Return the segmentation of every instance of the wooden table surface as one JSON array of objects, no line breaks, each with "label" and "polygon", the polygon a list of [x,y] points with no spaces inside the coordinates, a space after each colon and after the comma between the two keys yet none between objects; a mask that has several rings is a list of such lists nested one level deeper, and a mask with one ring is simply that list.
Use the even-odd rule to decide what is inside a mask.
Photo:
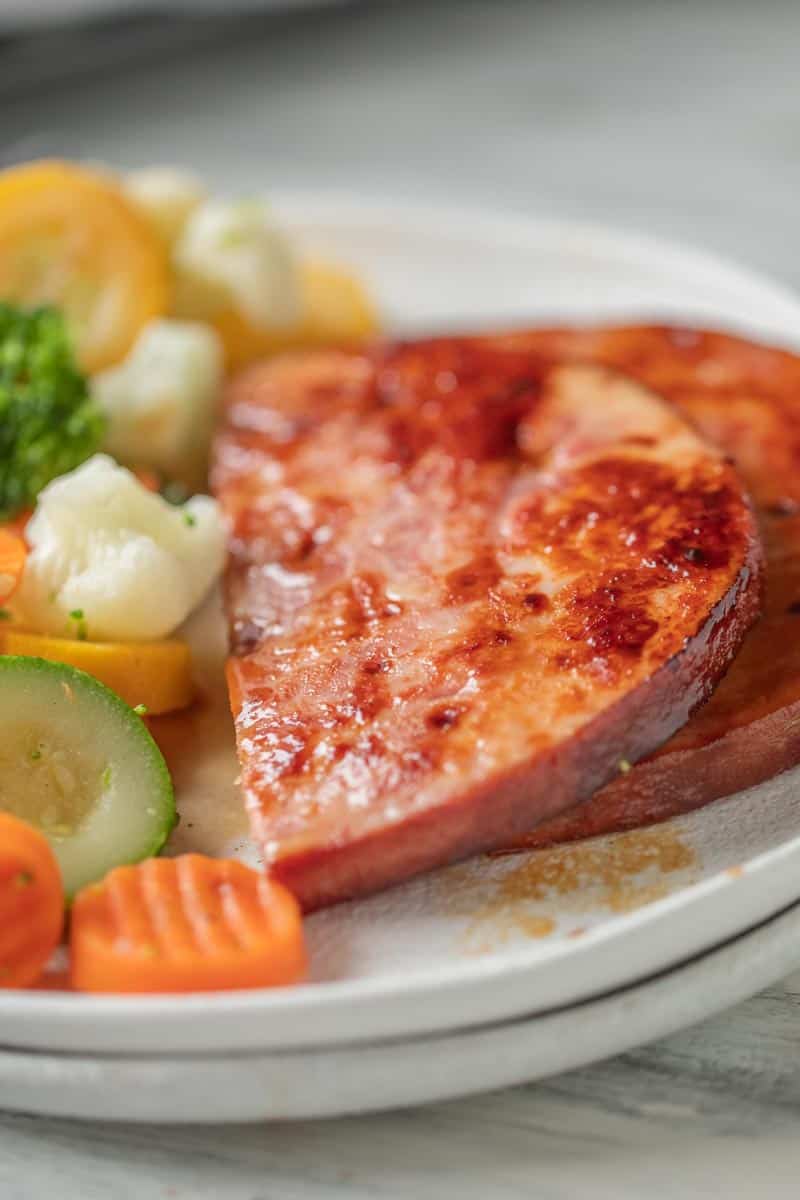
[{"label": "wooden table surface", "polygon": [[[19,72],[0,110],[0,142],[118,162],[191,163],[227,188],[321,186],[401,199],[453,200],[546,215],[582,217],[678,237],[723,252],[800,286],[798,199],[800,195],[800,6],[790,0],[707,0],[697,3],[415,2],[242,22],[212,46],[202,37],[182,60],[164,57],[83,80],[20,89]],[[7,1200],[296,1200],[537,1197],[543,1200],[658,1200],[675,1197],[795,1198],[800,1190],[800,974],[712,1021],[621,1057],[547,1082],[485,1097],[389,1115],[268,1127],[166,1128],[89,1125],[16,1116],[0,1117],[0,1198]]]}]

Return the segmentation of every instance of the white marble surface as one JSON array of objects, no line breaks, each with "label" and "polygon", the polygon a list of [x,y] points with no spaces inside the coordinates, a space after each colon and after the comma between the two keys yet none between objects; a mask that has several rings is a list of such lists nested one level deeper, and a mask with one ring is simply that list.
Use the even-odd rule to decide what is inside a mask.
[{"label": "white marble surface", "polygon": [[469,1100],[379,1116],[255,1127],[177,1128],[96,1125],[7,1116],[0,1120],[0,1195],[5,1200],[35,1200],[56,1194],[65,1200],[450,1200],[578,1200],[683,1200],[687,1198],[795,1200],[800,1169],[798,1035],[800,1024],[800,978],[794,989],[778,987],[695,1029],[611,1061],[541,1084]]},{"label": "white marble surface", "polygon": [[[242,24],[230,39],[177,64],[156,58],[147,68],[62,87],[8,95],[0,109],[0,147],[18,144],[124,162],[191,162],[233,187],[320,185],[399,198],[453,200],[552,215],[580,216],[675,236],[727,253],[800,286],[797,216],[800,187],[800,6],[790,0],[708,0],[696,3],[424,3],[420,1]],[[262,1128],[178,1129],[89,1126],[24,1117],[0,1117],[0,1198],[7,1200],[224,1200],[311,1200],[451,1197],[631,1200],[724,1196],[726,1200],[797,1197],[800,1168],[800,976],[697,1028],[607,1063],[517,1091],[393,1115]]]}]

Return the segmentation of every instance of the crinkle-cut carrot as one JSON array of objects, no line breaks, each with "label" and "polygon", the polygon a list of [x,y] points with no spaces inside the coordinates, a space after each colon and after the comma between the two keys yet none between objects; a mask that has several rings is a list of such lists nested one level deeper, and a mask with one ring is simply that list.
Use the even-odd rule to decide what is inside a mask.
[{"label": "crinkle-cut carrot", "polygon": [[103,881],[81,890],[72,906],[70,943],[72,979],[74,987],[87,992],[192,992],[288,985],[303,979],[307,962],[299,907],[293,896],[278,883],[236,861],[189,854],[175,858],[155,859],[112,870]]},{"label": "crinkle-cut carrot", "polygon": [[60,940],[64,917],[64,895],[59,867],[48,842],[38,830],[9,814],[0,813],[0,987],[9,988],[27,987],[37,980]]},{"label": "crinkle-cut carrot", "polygon": [[0,529],[0,605],[8,600],[13,594],[20,582],[27,557],[27,548],[24,539],[15,531],[5,527]]}]

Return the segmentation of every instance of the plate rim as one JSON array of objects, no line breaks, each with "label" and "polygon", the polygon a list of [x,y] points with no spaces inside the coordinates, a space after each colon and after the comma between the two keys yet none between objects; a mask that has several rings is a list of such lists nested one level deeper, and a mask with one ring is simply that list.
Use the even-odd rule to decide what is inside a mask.
[{"label": "plate rim", "polygon": [[[140,1052],[164,1042],[160,1027],[150,1039],[144,1035],[167,1020],[186,1047],[192,1045],[190,1018],[258,1018],[268,1024],[281,1009],[298,1015],[325,1005],[352,1017],[355,1003],[361,1022],[365,1009],[397,996],[407,1005],[435,993],[438,1006],[469,985],[483,993],[497,991],[498,980],[517,982],[531,971],[532,950],[527,956],[524,948],[433,968],[370,980],[323,981],[289,989],[168,996],[96,996],[8,990],[0,993],[0,1027],[4,1044],[30,1047],[57,1046],[60,1040],[75,1046],[75,1036],[59,1024],[82,1020],[95,1047],[115,1041],[114,1026],[132,1025]],[[401,229],[430,237],[432,232],[490,240],[507,239],[510,247],[565,240],[582,249],[590,246],[606,254],[619,252],[650,263],[670,261],[693,276],[699,270],[742,289],[754,306],[758,297],[789,339],[788,326],[794,326],[800,341],[800,298],[784,285],[721,256],[670,240],[590,222],[553,219],[485,209],[432,204],[401,204],[338,192],[277,190],[270,196],[277,212],[290,225],[305,226],[314,221],[358,231],[368,220],[374,229]],[[626,916],[625,929],[649,933],[655,923],[669,923],[672,910],[707,896],[722,896],[726,887],[751,887],[757,892],[757,876],[800,851],[800,835],[749,860],[736,878],[720,872]],[[316,1043],[285,1026],[258,1031],[248,1024],[228,1047],[339,1045],[349,1040],[333,1028],[318,1033]],[[410,1027],[433,1033],[440,1029],[469,1028],[470,1019],[450,1015],[447,1023],[430,1012],[419,1012]],[[556,941],[549,947],[536,946],[535,961],[551,967],[561,959],[583,957],[573,944],[568,950]],[[583,947],[618,939],[621,930],[609,923],[580,939]],[[392,1022],[378,1020],[362,1024],[362,1042]],[[720,327],[732,327],[734,323],[718,320]],[[791,897],[800,895],[800,878]],[[587,1002],[588,993],[574,1002]],[[780,906],[772,900],[770,913]]]},{"label": "plate rim", "polygon": [[[422,1037],[291,1051],[230,1052],[204,1056],[157,1056],[54,1054],[0,1048],[0,1105],[9,1111],[91,1120],[184,1123],[248,1122],[344,1116],[438,1102],[539,1080],[585,1066],[697,1024],[775,982],[797,964],[796,933],[800,925],[799,900],[751,928],[676,967],[580,1003],[545,1014],[525,1014],[510,1020]],[[723,995],[707,985],[707,974],[724,972],[734,987]],[[296,1079],[298,1064],[306,1076],[298,1098]],[[481,1064],[475,1067],[472,1052],[476,1046],[482,1051]],[[213,1073],[217,1087],[209,1087],[208,1072]],[[457,1066],[452,1072],[442,1067],[448,1060]],[[533,1048],[525,1044],[525,1034],[532,1036]],[[109,1081],[113,1081],[113,1099],[109,1102]]]},{"label": "plate rim", "polygon": [[[778,323],[800,321],[800,290],[758,268],[691,242],[650,233],[637,228],[596,221],[526,214],[515,209],[478,205],[389,200],[377,194],[349,193],[341,189],[274,188],[269,191],[269,204],[284,227],[303,233],[310,220],[358,230],[365,220],[390,232],[400,226],[428,236],[434,226],[441,237],[473,236],[477,229],[487,238],[507,240],[510,248],[521,243],[533,244],[543,239],[570,241],[584,252],[591,247],[607,252],[623,245],[630,260],[662,260],[667,256],[690,271],[705,270],[750,294],[756,287],[770,307],[781,312]],[[771,321],[762,322],[756,313],[753,320],[720,320],[719,328],[743,332],[743,336],[759,336],[756,330],[766,330],[765,336],[782,337],[788,340],[776,343],[790,349],[800,346],[800,324],[795,334],[771,328]],[[640,310],[635,315],[640,324],[659,319],[656,310]],[[610,323],[601,316],[595,324]],[[593,324],[581,317],[582,323]]]}]

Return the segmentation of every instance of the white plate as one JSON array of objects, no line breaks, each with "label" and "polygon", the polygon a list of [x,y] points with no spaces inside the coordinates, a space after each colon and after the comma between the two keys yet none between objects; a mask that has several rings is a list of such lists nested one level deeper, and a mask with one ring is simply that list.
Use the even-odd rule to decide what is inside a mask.
[{"label": "white plate", "polygon": [[[314,982],[300,989],[187,997],[105,998],[43,993],[3,993],[0,997],[0,1038],[6,1046],[123,1054],[308,1049],[453,1031],[569,1005],[637,981],[683,961],[755,925],[800,898],[800,808],[793,802],[794,777],[790,776],[655,831],[522,858],[478,861],[429,876],[363,903],[320,913],[309,922]],[[282,197],[279,210],[309,248],[355,264],[372,283],[394,328],[481,327],[572,315],[650,317],[655,315],[755,330],[785,343],[800,338],[800,304],[779,287],[708,256],[625,234],[559,223],[510,220],[446,211],[395,209],[340,200]],[[173,847],[252,856],[235,787],[229,720],[222,690],[192,735],[192,753],[177,773],[183,820]],[[207,632],[215,623],[211,611],[196,636],[212,674],[219,669]]]},{"label": "white plate", "polygon": [[670,973],[582,1005],[454,1035],[308,1051],[177,1058],[104,1057],[0,1051],[0,1108],[90,1119],[178,1123],[255,1121],[338,1116],[442,1100],[540,1079],[599,1060],[693,1024],[752,994],[796,966],[800,927],[800,906],[793,906],[756,929]]}]

